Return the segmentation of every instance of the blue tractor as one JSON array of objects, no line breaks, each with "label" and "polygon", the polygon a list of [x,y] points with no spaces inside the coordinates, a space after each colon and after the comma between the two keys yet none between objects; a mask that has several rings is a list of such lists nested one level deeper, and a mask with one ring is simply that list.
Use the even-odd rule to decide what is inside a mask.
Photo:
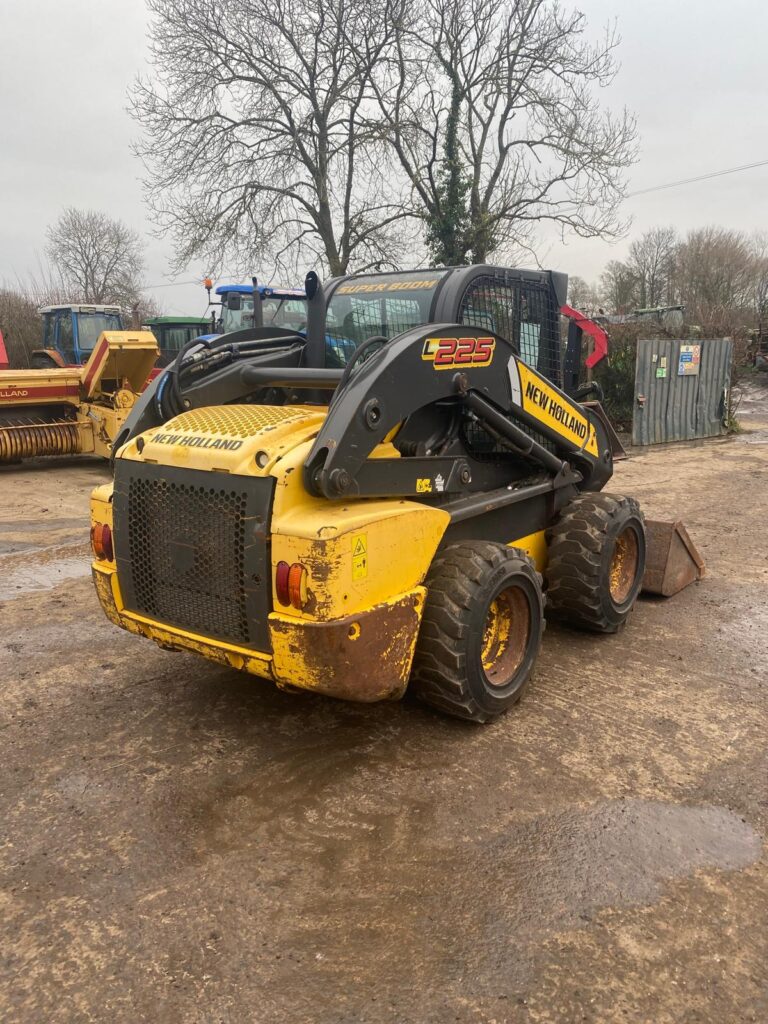
[{"label": "blue tractor", "polygon": [[[256,320],[265,326],[278,326],[301,331],[306,323],[306,298],[304,290],[279,288],[261,285],[225,284],[215,288],[215,294],[220,297],[219,302],[211,302],[210,306],[220,306],[220,316],[212,315],[213,334],[226,334],[254,325],[254,293],[261,298],[261,316],[257,315]],[[206,283],[210,298],[210,287]]]},{"label": "blue tractor", "polygon": [[[254,278],[252,285],[236,284],[219,285],[214,292],[220,299],[219,303],[210,301],[212,282],[207,278],[204,283],[208,291],[210,306],[219,306],[221,311],[218,317],[214,312],[211,318],[211,334],[203,336],[209,338],[255,326],[279,327],[305,334],[307,315],[307,297],[304,289],[291,289],[259,285]],[[326,345],[339,364],[344,365],[355,349],[356,343],[353,339],[340,336],[329,322],[329,330],[326,336]],[[261,303],[254,316],[254,294],[260,297]]]},{"label": "blue tractor", "polygon": [[32,368],[47,369],[54,367],[79,366],[87,362],[102,332],[126,329],[120,307],[113,306],[85,304],[41,306],[38,310],[43,320],[43,346],[30,354],[30,364]]}]

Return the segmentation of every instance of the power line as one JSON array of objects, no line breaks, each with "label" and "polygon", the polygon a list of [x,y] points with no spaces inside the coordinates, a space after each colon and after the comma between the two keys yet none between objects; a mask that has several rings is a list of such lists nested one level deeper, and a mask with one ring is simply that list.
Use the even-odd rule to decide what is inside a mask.
[{"label": "power line", "polygon": [[625,198],[630,198],[648,193],[676,187],[682,185],[698,182],[763,166],[768,165],[768,159],[731,168],[712,172],[697,176],[647,188],[628,193]]},{"label": "power line", "polygon": [[[183,281],[167,282],[159,284],[148,284],[143,286],[144,289],[150,289],[165,288],[192,285],[202,286],[203,282],[203,277],[196,279]],[[223,272],[217,276],[216,280],[228,279],[229,278],[239,277],[240,275]]]},{"label": "power line", "polygon": [[196,279],[185,281],[170,282],[159,284],[148,284],[143,286],[144,289],[153,289],[173,287],[189,285],[202,285],[202,279]]}]

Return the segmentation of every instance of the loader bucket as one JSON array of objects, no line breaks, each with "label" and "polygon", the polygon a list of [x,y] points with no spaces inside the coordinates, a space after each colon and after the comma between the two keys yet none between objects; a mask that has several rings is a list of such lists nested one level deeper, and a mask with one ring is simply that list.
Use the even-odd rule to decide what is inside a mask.
[{"label": "loader bucket", "polygon": [[704,561],[691,539],[683,523],[679,521],[671,522],[645,519],[647,550],[646,568],[643,580],[643,591],[661,595],[667,597],[674,595],[690,584],[703,578],[705,571]]}]

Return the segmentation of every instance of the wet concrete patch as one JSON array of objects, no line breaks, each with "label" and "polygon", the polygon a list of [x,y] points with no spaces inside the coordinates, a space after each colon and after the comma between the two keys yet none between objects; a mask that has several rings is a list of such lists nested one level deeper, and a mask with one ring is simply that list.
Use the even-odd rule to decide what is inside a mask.
[{"label": "wet concrete patch", "polygon": [[88,520],[84,517],[61,517],[42,520],[22,519],[0,520],[0,556],[34,552],[46,552],[58,547],[82,544],[88,535]]},{"label": "wet concrete patch", "polygon": [[527,897],[513,904],[505,900],[520,924],[540,928],[544,922],[559,929],[574,924],[601,907],[651,902],[659,898],[663,883],[692,874],[699,869],[742,869],[760,858],[762,838],[746,821],[724,807],[687,805],[632,799],[602,803],[586,810],[572,810],[535,821],[489,842],[485,852],[493,861],[514,866],[514,876],[525,882]]},{"label": "wet concrete patch", "polygon": [[[326,759],[317,748],[296,749],[286,765],[279,754],[246,783],[231,778],[195,800],[171,787],[155,806],[154,820],[173,822],[161,838],[176,848],[170,858],[202,865],[211,857],[245,865],[264,847],[281,860],[301,856],[314,864],[316,887],[310,901],[312,918],[342,912],[360,925],[374,902],[379,925],[399,929],[409,917],[413,928],[424,914],[453,934],[446,942],[463,946],[462,936],[472,934],[472,948],[508,944],[512,936],[536,939],[541,935],[582,925],[603,908],[651,903],[659,900],[666,884],[704,869],[739,870],[760,858],[763,839],[739,814],[715,805],[695,806],[639,799],[610,800],[585,808],[576,807],[521,822],[511,819],[498,831],[478,835],[458,821],[448,828],[438,808],[422,796],[400,797],[396,804],[383,793],[359,793],[358,771],[377,757],[342,744]],[[462,916],[463,928],[453,928],[455,914]]]},{"label": "wet concrete patch", "polygon": [[61,530],[78,530],[82,532],[87,532],[88,526],[87,514],[76,517],[55,518],[47,519],[6,519],[0,520],[0,535],[7,533],[19,533],[29,534],[48,533]]},{"label": "wet concrete patch", "polygon": [[0,556],[24,553],[43,553],[58,550],[63,546],[79,546],[83,540],[84,531],[81,529],[75,532],[67,532],[57,536],[48,535],[46,539],[47,543],[41,543],[39,539],[31,539],[23,534],[16,538],[0,539]]},{"label": "wet concrete patch", "polygon": [[[342,822],[327,784],[316,774],[303,776],[304,797],[291,786],[257,786],[251,792],[235,786],[226,797],[222,794],[210,805],[188,806],[187,826],[194,821],[191,848],[225,855],[264,841],[288,840],[294,847],[313,851],[326,863],[353,868],[357,855],[351,844],[362,844],[361,859],[366,860],[385,841],[396,864],[408,859],[411,881],[423,875],[418,887],[422,899],[432,887],[438,899],[465,862],[484,863],[483,876],[488,882],[495,877],[493,904],[498,905],[497,892],[517,928],[528,925],[535,928],[578,922],[583,913],[602,906],[649,902],[658,898],[663,883],[705,868],[741,869],[761,856],[762,837],[737,814],[718,806],[693,806],[635,799],[611,801],[585,809],[573,809],[522,823],[510,823],[500,834],[474,839],[460,833],[447,837],[441,828],[422,834],[435,813],[423,800],[404,805],[398,817],[389,809],[361,806],[357,815],[347,806]],[[418,843],[427,856],[413,858]],[[174,801],[177,814],[183,808]]]},{"label": "wet concrete patch", "polygon": [[[370,799],[353,784],[340,804],[328,777],[314,785],[308,771],[303,800],[292,786],[284,793],[276,777],[271,784],[233,788],[221,800],[192,805],[174,800],[155,808],[154,821],[165,820],[152,853],[170,841],[177,855],[160,854],[168,869],[183,872],[192,852],[196,870],[238,879],[243,914],[264,926],[287,963],[305,962],[307,994],[340,988],[348,1002],[348,1016],[319,1015],[322,1021],[356,1020],[369,999],[398,991],[405,976],[421,995],[411,995],[411,1021],[469,1020],[462,1015],[445,1018],[443,1000],[455,1006],[468,978],[473,997],[480,1000],[526,987],[534,973],[538,950],[553,937],[591,927],[603,912],[658,903],[674,883],[703,871],[732,871],[745,868],[760,858],[762,838],[739,816],[719,806],[689,806],[637,799],[615,800],[550,814],[524,822],[509,820],[495,836],[468,835],[458,819],[448,832],[428,799]],[[288,1020],[298,1004],[288,995],[281,997]],[[174,813],[181,831],[166,830]]]},{"label": "wet concrete patch", "polygon": [[87,544],[57,546],[31,552],[23,557],[7,556],[1,564],[0,581],[0,601],[12,600],[30,593],[52,589],[69,580],[80,578],[90,574],[90,552]]}]

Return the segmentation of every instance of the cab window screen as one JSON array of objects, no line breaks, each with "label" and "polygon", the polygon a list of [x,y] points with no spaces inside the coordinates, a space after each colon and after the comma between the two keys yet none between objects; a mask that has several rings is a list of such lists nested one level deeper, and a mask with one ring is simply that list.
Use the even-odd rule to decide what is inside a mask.
[{"label": "cab window screen", "polygon": [[514,344],[523,360],[559,386],[561,377],[560,362],[559,320],[554,310],[546,284],[485,275],[472,282],[461,301],[460,321],[481,330],[492,331],[506,338]]},{"label": "cab window screen", "polygon": [[78,321],[78,344],[81,351],[90,353],[95,346],[102,332],[122,329],[120,318],[117,314],[98,313],[96,314],[81,314]]},{"label": "cab window screen", "polygon": [[[198,329],[193,327],[174,327],[169,329],[165,332],[164,343],[164,348],[168,351],[178,353],[188,341],[197,337]],[[200,328],[199,333],[203,332],[204,328]]]},{"label": "cab window screen", "polygon": [[326,347],[343,366],[360,343],[373,336],[380,335],[389,339],[428,322],[434,292],[444,271],[430,271],[420,275],[389,275],[378,278],[349,279],[341,284],[331,298],[326,321]]},{"label": "cab window screen", "polygon": [[72,321],[71,315],[67,312],[59,315],[59,323],[58,346],[64,359],[67,364],[74,364],[76,360]]}]

